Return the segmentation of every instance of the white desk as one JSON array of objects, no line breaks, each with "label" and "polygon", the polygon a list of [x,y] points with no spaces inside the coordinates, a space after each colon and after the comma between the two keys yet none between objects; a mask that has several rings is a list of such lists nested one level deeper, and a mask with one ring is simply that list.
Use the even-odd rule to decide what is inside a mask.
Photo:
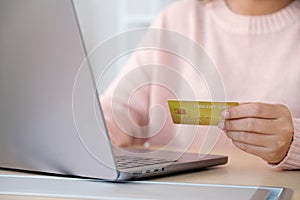
[{"label": "white desk", "polygon": [[[293,189],[293,200],[297,200],[300,199],[300,171],[281,171],[273,169],[269,166],[262,160],[254,156],[244,153],[240,151],[231,151],[229,152],[223,152],[223,154],[229,155],[229,163],[225,166],[217,167],[206,170],[191,173],[176,175],[160,178],[152,179],[155,181],[171,182],[175,182],[213,184],[247,185],[262,186],[285,187]],[[34,197],[0,195],[0,199],[15,200],[43,199],[47,200],[56,198]],[[19,172],[11,171],[7,171],[1,170],[0,174],[25,174]]]}]

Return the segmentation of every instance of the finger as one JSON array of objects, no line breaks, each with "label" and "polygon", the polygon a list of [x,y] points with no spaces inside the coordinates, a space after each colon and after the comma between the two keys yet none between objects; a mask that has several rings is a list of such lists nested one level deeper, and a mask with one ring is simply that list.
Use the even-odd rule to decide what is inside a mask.
[{"label": "finger", "polygon": [[251,154],[258,156],[264,159],[266,157],[263,155],[267,155],[268,153],[268,149],[265,147],[264,147],[253,145],[248,144],[239,142],[237,141],[233,141],[233,144],[240,149]]},{"label": "finger", "polygon": [[265,147],[263,147],[252,145],[247,144],[235,141],[232,143],[240,149],[246,152],[257,156],[263,159],[269,163],[274,163],[272,164],[278,163],[284,158],[285,154],[281,155],[277,152],[275,152]]},{"label": "finger", "polygon": [[223,129],[227,131],[251,132],[263,134],[275,134],[280,127],[276,127],[278,126],[277,120],[275,119],[268,119],[250,118],[243,118],[241,119],[225,120]]},{"label": "finger", "polygon": [[276,104],[253,103],[245,103],[238,106],[236,106],[227,108],[222,114],[225,119],[234,119],[251,117],[256,118],[260,118],[273,119],[277,118],[282,115],[283,109],[286,109],[286,107],[282,105]]},{"label": "finger", "polygon": [[267,147],[271,145],[270,142],[271,141],[272,143],[272,135],[264,135],[251,132],[234,132],[230,131],[225,134],[231,139],[234,141],[247,144],[249,145],[253,145],[263,147]]}]

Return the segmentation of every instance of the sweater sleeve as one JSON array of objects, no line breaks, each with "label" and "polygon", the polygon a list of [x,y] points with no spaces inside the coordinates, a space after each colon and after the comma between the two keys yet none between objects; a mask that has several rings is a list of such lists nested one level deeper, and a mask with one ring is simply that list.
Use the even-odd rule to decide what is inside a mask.
[{"label": "sweater sleeve", "polygon": [[[103,94],[101,94],[100,99],[104,116],[111,141],[116,146],[129,146],[135,144],[140,144],[144,143],[147,136],[147,128],[149,121],[149,107],[151,96],[151,92],[153,85],[151,84],[152,76],[152,70],[149,71],[149,65],[153,64],[157,59],[157,53],[150,50],[140,50],[138,51],[134,51],[125,65]],[[160,28],[164,27],[164,13],[161,13],[153,23],[151,27]]]},{"label": "sweater sleeve", "polygon": [[143,82],[150,82],[150,77],[142,66],[147,62],[141,58],[146,56],[138,52],[133,54],[121,72],[120,72],[100,98],[103,112],[110,138],[113,144],[117,146],[127,146],[138,143],[142,143],[142,138],[145,133],[144,127],[148,122],[148,116],[149,98],[151,86],[144,86]]},{"label": "sweater sleeve", "polygon": [[295,169],[299,169],[300,167],[300,118],[293,118],[294,128],[294,133],[293,140],[288,153],[284,160],[277,165],[274,166],[275,168],[289,170]]}]

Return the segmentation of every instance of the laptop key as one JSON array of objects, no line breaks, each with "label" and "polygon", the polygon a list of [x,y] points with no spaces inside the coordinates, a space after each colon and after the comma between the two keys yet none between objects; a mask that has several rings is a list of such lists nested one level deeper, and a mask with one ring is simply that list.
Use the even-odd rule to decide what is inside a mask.
[{"label": "laptop key", "polygon": [[175,162],[176,160],[163,159],[151,158],[140,157],[124,156],[117,156],[116,159],[117,164],[119,169],[122,169],[131,168],[145,166],[159,164],[167,163],[171,162]]}]

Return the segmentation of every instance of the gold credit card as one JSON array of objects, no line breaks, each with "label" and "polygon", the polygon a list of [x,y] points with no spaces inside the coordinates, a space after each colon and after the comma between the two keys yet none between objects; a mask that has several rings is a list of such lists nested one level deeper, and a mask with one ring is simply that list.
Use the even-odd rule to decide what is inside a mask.
[{"label": "gold credit card", "polygon": [[239,103],[237,102],[219,102],[197,101],[192,101],[172,100],[168,100],[168,103],[173,122],[173,123],[178,124],[202,125],[216,125],[223,119],[221,115],[222,111],[227,108],[230,107],[239,105]]}]

